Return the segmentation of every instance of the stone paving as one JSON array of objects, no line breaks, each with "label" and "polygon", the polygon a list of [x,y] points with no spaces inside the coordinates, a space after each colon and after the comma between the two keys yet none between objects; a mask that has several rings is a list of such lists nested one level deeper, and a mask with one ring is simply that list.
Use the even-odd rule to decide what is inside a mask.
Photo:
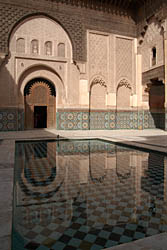
[{"label": "stone paving", "polygon": [[[151,150],[167,153],[167,132],[158,129],[154,130],[121,130],[111,131],[107,130],[103,131],[102,130],[82,131],[60,131],[53,129],[47,129],[43,130],[22,131],[16,132],[0,132],[0,212],[1,210],[0,219],[0,250],[11,250],[11,237],[12,215],[12,202],[13,180],[14,159],[15,155],[15,141],[20,140],[41,140],[48,139],[65,138],[76,139],[80,138],[84,139],[89,138],[98,138],[103,139],[108,141],[112,141],[128,145]],[[167,233],[163,233],[130,243],[125,244],[115,247],[110,248],[114,250],[167,250]]]}]

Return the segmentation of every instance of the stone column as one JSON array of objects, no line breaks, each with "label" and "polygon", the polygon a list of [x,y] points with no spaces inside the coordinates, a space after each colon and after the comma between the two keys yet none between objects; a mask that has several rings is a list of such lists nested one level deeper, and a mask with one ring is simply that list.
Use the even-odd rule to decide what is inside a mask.
[{"label": "stone column", "polygon": [[167,130],[167,19],[163,21],[162,26],[164,30],[164,59],[165,75],[165,130]]},{"label": "stone column", "polygon": [[136,86],[137,102],[137,107],[140,108],[141,108],[142,104],[142,56],[141,54],[137,54],[136,57],[136,84],[137,82]]},{"label": "stone column", "polygon": [[141,49],[139,45],[138,46],[137,41],[136,39],[135,44],[136,52],[135,50],[136,56],[136,95],[133,96],[133,107],[137,109],[138,117],[138,129],[143,129],[144,127],[144,113],[142,108],[143,108],[142,91],[142,55],[140,49]]}]

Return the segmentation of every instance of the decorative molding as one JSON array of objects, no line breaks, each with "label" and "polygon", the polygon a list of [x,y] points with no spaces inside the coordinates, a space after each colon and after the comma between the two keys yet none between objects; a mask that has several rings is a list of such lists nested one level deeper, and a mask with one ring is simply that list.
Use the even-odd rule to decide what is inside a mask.
[{"label": "decorative molding", "polygon": [[158,67],[157,67],[148,71],[142,73],[142,85],[144,85],[148,83],[149,81],[150,83],[152,79],[158,79],[160,81],[164,81],[165,79],[165,66],[163,65]]},{"label": "decorative molding", "polygon": [[124,78],[125,79],[122,79],[119,83],[117,87],[117,91],[118,89],[119,88],[123,86],[126,86],[124,87],[128,88],[132,90],[131,84],[130,84],[128,80]]},{"label": "decorative molding", "polygon": [[36,79],[32,79],[25,87],[24,92],[24,96],[29,95],[31,94],[31,90],[35,83],[36,84],[43,84],[47,86],[48,88],[49,86],[50,91],[50,95],[55,96],[56,96],[56,92],[54,87],[48,80],[41,78],[34,78]]},{"label": "decorative molding", "polygon": [[91,88],[92,87],[97,84],[99,84],[104,87],[107,88],[106,82],[105,81],[102,77],[98,76],[94,78],[91,84]]}]

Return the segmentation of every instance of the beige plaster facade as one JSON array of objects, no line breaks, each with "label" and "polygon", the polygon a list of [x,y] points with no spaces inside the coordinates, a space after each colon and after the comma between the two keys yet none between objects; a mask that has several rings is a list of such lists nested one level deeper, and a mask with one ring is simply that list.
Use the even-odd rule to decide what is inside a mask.
[{"label": "beige plaster facade", "polygon": [[[63,20],[59,21],[43,13],[26,16],[14,26],[8,38],[9,48],[9,53],[7,59],[2,52],[1,60],[0,77],[2,83],[0,87],[0,106],[2,110],[1,116],[4,117],[3,109],[11,117],[11,121],[7,116],[7,125],[0,121],[0,126],[2,130],[15,130],[26,129],[26,95],[30,95],[25,92],[27,84],[34,84],[38,81],[49,81],[55,92],[54,109],[54,113],[56,121],[51,124],[47,123],[47,127],[55,127],[59,129],[85,129],[144,128],[159,127],[165,128],[164,111],[166,101],[165,94],[165,77],[164,70],[165,66],[164,47],[164,23],[166,19],[159,20],[157,14],[147,19],[145,25],[139,22],[138,27],[130,16],[125,15],[121,17],[120,13],[116,14],[107,14],[103,21],[111,18],[110,24],[116,22],[120,22],[120,27],[115,24],[115,30],[108,31],[104,28],[98,29],[102,23],[102,17],[100,11],[89,10],[90,14],[96,13],[98,22],[91,28],[83,22],[82,27],[84,26],[85,30],[85,37],[80,36],[80,40],[85,44],[85,54],[86,60],[75,60],[75,56],[81,56],[78,48],[76,55],[76,49],[79,42],[72,37]],[[123,27],[123,22],[132,27],[136,26],[140,32],[129,35],[127,30],[126,35],[120,31]],[[35,106],[46,106],[48,115],[49,110],[48,105],[40,104],[34,98],[29,109],[35,121]],[[6,111],[8,109],[14,109],[15,114]],[[34,121],[28,128],[34,128]],[[76,32],[82,32],[79,26]],[[83,15],[87,14],[83,10]],[[60,5],[62,9],[64,5]]]}]

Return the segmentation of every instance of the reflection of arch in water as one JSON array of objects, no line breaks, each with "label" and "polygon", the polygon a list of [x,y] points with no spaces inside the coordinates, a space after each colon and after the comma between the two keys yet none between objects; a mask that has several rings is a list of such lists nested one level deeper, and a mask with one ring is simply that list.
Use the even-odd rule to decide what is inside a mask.
[{"label": "reflection of arch in water", "polygon": [[25,177],[29,183],[33,185],[34,186],[38,187],[39,186],[47,186],[51,184],[54,180],[56,177],[56,167],[57,166],[51,168],[51,175],[44,180],[42,181],[37,181],[33,176],[33,174],[30,169],[26,168],[24,169],[24,173]]},{"label": "reflection of arch in water", "polygon": [[[122,183],[129,179],[131,177],[131,173],[132,167],[130,164],[130,157],[129,152],[117,152],[117,148],[116,150],[116,174],[120,182],[122,182]],[[122,170],[127,170],[129,171],[124,171]],[[128,166],[125,164],[128,163]],[[127,160],[124,160],[125,159]]]},{"label": "reflection of arch in water", "polygon": [[[99,177],[93,177],[93,173],[92,168],[93,164],[91,160],[91,156],[90,145],[90,141],[88,145],[89,151],[89,173],[91,181],[96,184],[101,183],[103,183],[104,182],[107,175],[106,171],[107,172],[105,168],[103,173],[105,173]],[[96,162],[97,164],[97,159]]]},{"label": "reflection of arch in water", "polygon": [[29,196],[36,197],[50,197],[54,195],[60,189],[64,182],[65,170],[63,167],[59,168],[56,165],[56,156],[53,155],[51,151],[56,151],[55,144],[49,144],[47,150],[47,145],[43,145],[43,141],[42,143],[26,144],[21,148],[20,153],[21,153],[19,162],[17,163],[19,171],[18,175],[18,179],[20,187],[25,194]]},{"label": "reflection of arch in water", "polygon": [[52,197],[54,194],[58,192],[62,185],[64,181],[64,180],[61,182],[59,186],[58,186],[53,190],[45,193],[39,192],[34,192],[29,189],[24,183],[21,178],[19,181],[19,183],[23,192],[27,195],[32,197],[33,199],[33,197],[46,198]]},{"label": "reflection of arch in water", "polygon": [[126,108],[130,108],[131,104],[131,103],[130,99],[133,94],[133,90],[131,85],[128,79],[124,78],[122,79],[121,79],[118,83],[116,91],[116,107],[119,109],[124,108],[122,109]]},{"label": "reflection of arch in water", "polygon": [[122,174],[118,172],[118,171],[116,167],[116,172],[117,176],[120,181],[120,182],[124,182],[126,180],[130,178],[131,174],[131,168],[129,172],[130,173]]},{"label": "reflection of arch in water", "polygon": [[103,183],[105,179],[107,174],[105,172],[104,175],[98,178],[94,177],[93,177],[91,169],[91,163],[89,166],[89,174],[91,179],[93,183]]}]

